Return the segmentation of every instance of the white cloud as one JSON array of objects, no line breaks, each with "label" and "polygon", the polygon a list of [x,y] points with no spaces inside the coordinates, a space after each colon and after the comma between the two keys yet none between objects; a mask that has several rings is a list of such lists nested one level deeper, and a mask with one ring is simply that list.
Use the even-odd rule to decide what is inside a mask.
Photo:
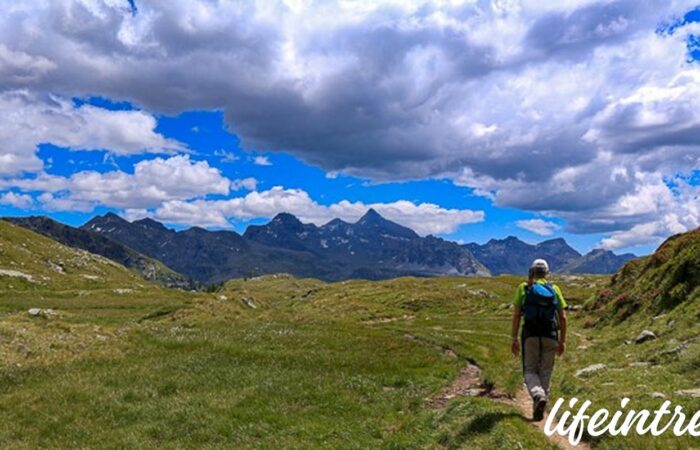
[{"label": "white cloud", "polygon": [[240,158],[233,153],[234,152],[223,150],[225,149],[219,149],[221,150],[216,150],[214,153],[215,156],[219,156],[221,158],[220,161],[226,163],[231,163],[236,161],[240,159]]},{"label": "white cloud", "polygon": [[554,222],[547,221],[540,219],[531,219],[527,220],[520,220],[516,222],[516,225],[521,228],[542,236],[548,236],[554,234],[554,232],[560,228],[560,226]]},{"label": "white cloud", "polygon": [[[697,4],[687,1],[595,0],[459,2],[437,0],[357,2],[337,1],[194,2],[179,0],[141,2],[134,16],[124,2],[66,0],[62,2],[10,2],[0,20],[0,87],[30,92],[28,105],[0,111],[27,110],[49,128],[16,127],[13,117],[0,126],[0,175],[40,171],[43,163],[35,155],[36,144],[50,138],[74,147],[112,147],[113,152],[164,151],[177,143],[162,143],[146,113],[123,120],[67,105],[65,112],[47,98],[53,92],[67,97],[95,95],[127,100],[149,111],[172,114],[187,110],[223,110],[226,125],[240,137],[243,148],[262,152],[288,151],[328,171],[382,180],[448,177],[494,200],[496,204],[549,214],[565,219],[568,231],[622,233],[656,221],[652,212],[667,195],[659,186],[640,194],[649,178],[672,178],[700,168],[700,111],[698,85],[700,66],[688,62],[686,39],[699,28],[694,24],[677,27],[673,33],[656,32],[659,24],[680,17]],[[681,196],[672,194],[679,222],[686,227],[693,223]],[[87,131],[80,126],[83,114],[100,126]],[[644,205],[631,204],[638,194],[646,198]]]},{"label": "white cloud", "polygon": [[34,202],[33,198],[29,195],[23,194],[19,194],[12,192],[8,192],[0,195],[0,205],[7,205],[12,206],[16,208],[23,209],[27,209],[33,206]]},{"label": "white cloud", "polygon": [[53,210],[91,211],[97,205],[119,208],[135,209],[156,207],[167,201],[204,197],[209,194],[228,195],[231,189],[249,189],[255,185],[255,181],[250,178],[233,182],[222,175],[219,169],[211,167],[206,161],[192,161],[188,155],[178,155],[166,159],[158,158],[142,161],[135,164],[133,174],[120,171],[105,172],[87,171],[78,172],[69,177],[64,177],[42,174],[32,179],[21,179],[0,181],[0,187],[13,187],[30,192],[38,191],[43,193],[39,198],[46,208]]},{"label": "white cloud", "polygon": [[253,160],[254,164],[262,166],[269,166],[273,164],[270,162],[268,157],[264,156],[257,156],[253,158]]},{"label": "white cloud", "polygon": [[[252,192],[243,197],[221,200],[170,201],[152,211],[152,215],[159,220],[171,223],[193,225],[226,227],[230,226],[229,219],[240,220],[249,220],[255,218],[270,218],[281,212],[288,212],[297,216],[300,220],[321,225],[336,217],[351,222],[358,220],[369,208],[373,208],[388,219],[413,229],[421,235],[448,233],[454,231],[461,225],[483,221],[485,216],[483,211],[447,209],[428,203],[417,204],[403,200],[394,202],[365,204],[361,202],[351,202],[344,200],[327,206],[319,204],[304,191],[299,189],[285,189],[279,185],[269,190],[260,192]],[[127,215],[133,217],[147,215],[142,211],[129,211]]]},{"label": "white cloud", "polygon": [[236,191],[243,189],[253,191],[257,189],[258,182],[255,178],[251,177],[246,178],[233,180],[231,184],[231,190]]},{"label": "white cloud", "polygon": [[75,106],[68,100],[53,96],[43,98],[25,91],[0,91],[0,113],[4,119],[0,123],[0,176],[17,174],[23,172],[39,172],[44,165],[36,155],[37,145],[47,143],[76,150],[105,150],[117,154],[154,153],[170,153],[176,150],[183,150],[184,146],[155,132],[156,122],[155,117],[142,111],[113,111],[89,105]]},{"label": "white cloud", "polygon": [[645,180],[646,184],[640,188],[633,194],[625,196],[608,209],[608,220],[620,220],[618,215],[625,217],[631,217],[630,226],[613,232],[609,237],[602,239],[599,245],[604,248],[613,250],[637,245],[658,244],[667,237],[673,234],[682,233],[700,227],[700,186],[694,186],[681,178],[675,178],[673,190],[662,180]]}]

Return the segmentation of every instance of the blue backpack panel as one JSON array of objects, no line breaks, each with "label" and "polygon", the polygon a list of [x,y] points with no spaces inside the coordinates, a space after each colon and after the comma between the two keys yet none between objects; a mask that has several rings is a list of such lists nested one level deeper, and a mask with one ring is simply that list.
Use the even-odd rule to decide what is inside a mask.
[{"label": "blue backpack panel", "polygon": [[557,323],[559,301],[554,289],[550,283],[543,284],[533,283],[533,285],[525,288],[526,295],[524,300],[523,313],[525,318],[524,329],[527,336],[533,336],[557,338],[558,322]]}]

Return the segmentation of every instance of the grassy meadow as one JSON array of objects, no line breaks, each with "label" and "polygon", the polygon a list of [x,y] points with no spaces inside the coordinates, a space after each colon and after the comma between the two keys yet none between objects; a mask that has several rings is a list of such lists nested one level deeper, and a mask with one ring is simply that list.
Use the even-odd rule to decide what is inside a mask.
[{"label": "grassy meadow", "polygon": [[[521,386],[520,362],[509,353],[510,301],[520,277],[403,279],[378,282],[352,281],[329,284],[281,275],[227,282],[218,293],[193,293],[161,288],[143,281],[133,273],[106,260],[66,248],[28,232],[0,223],[0,269],[7,271],[0,278],[0,446],[4,448],[422,448],[556,449],[514,406],[485,397],[457,396],[439,408],[431,402],[469,362],[479,364],[483,383],[511,395]],[[693,339],[699,332],[692,303],[658,319],[645,315],[615,327],[590,312],[573,311],[568,353],[559,360],[553,383],[554,396],[576,396],[610,407],[625,394],[638,407],[653,407],[662,401],[649,395],[657,390],[684,407],[699,409],[698,399],[676,395],[674,391],[696,387],[700,346]],[[562,276],[555,279],[573,306],[590,302],[594,293],[608,283],[609,276]],[[656,439],[603,439],[592,443],[598,448],[693,448],[697,440],[667,435]],[[642,344],[624,344],[644,328],[653,329],[661,338]],[[604,363],[608,368],[584,378],[575,377],[575,371],[594,363]],[[28,308],[54,309],[50,318],[29,316]]]}]

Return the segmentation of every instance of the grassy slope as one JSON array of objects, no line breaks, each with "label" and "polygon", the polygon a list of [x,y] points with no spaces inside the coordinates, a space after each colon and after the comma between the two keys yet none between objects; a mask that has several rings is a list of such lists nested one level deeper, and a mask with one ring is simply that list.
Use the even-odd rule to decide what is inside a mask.
[{"label": "grassy slope", "polygon": [[9,222],[53,239],[70,247],[83,249],[89,252],[103,255],[120,264],[127,266],[147,280],[155,282],[164,286],[189,286],[190,282],[185,276],[174,271],[155,259],[150,258],[127,247],[122,244],[92,232],[71,227],[46,217],[34,216],[36,217],[8,217],[1,219],[3,223]]},{"label": "grassy slope", "polygon": [[[588,314],[578,324],[586,329],[580,331],[589,338],[582,348],[569,355],[574,364],[563,369],[564,378],[559,381],[559,389],[566,396],[590,396],[606,407],[618,409],[621,397],[631,397],[635,409],[646,408],[652,410],[660,405],[663,400],[650,397],[653,392],[661,393],[674,403],[692,411],[700,410],[700,399],[678,395],[676,391],[700,388],[700,292],[700,229],[691,232],[669,238],[653,255],[630,262],[615,275],[609,284],[587,303]],[[698,440],[645,437],[641,438],[607,439],[600,443],[601,448],[699,448]],[[595,363],[605,363],[608,368],[585,379],[585,384],[574,377],[574,368]],[[640,344],[629,343],[643,330],[653,331],[659,338]],[[648,365],[634,367],[637,362]]]},{"label": "grassy slope", "polygon": [[[520,380],[519,363],[508,354],[509,309],[505,308],[519,279],[514,277],[414,279],[409,278],[380,282],[353,281],[331,284],[280,276],[229,282],[219,294],[207,295],[165,290],[144,283],[130,272],[97,258],[88,264],[81,262],[86,256],[14,227],[0,229],[0,268],[20,270],[43,281],[37,284],[0,276],[0,414],[0,445],[6,447],[195,447],[208,446],[258,448],[548,448],[547,439],[521,419],[514,408],[482,398],[454,398],[444,410],[432,411],[424,401],[450,383],[469,358],[482,366],[484,378],[502,390],[515,391]],[[578,395],[601,403],[629,391],[634,401],[658,402],[634,385],[643,383],[672,395],[675,389],[691,387],[698,353],[693,347],[657,368],[627,368],[626,362],[652,356],[655,347],[668,344],[666,338],[631,348],[619,344],[637,329],[614,327],[581,329],[582,319],[574,318],[573,324],[582,337],[571,335],[570,352],[559,364],[554,380],[555,394]],[[558,280],[572,304],[580,304],[609,278],[563,276]],[[592,362],[606,362],[613,368],[585,381],[574,379],[572,372]],[[27,307],[56,307],[60,317],[49,320],[28,317]],[[600,445],[610,448],[646,448],[645,442],[605,440]],[[689,447],[692,441],[667,439],[655,442],[659,448]],[[41,258],[58,259],[64,264],[65,275],[54,273]],[[459,358],[450,358],[430,343],[454,348]],[[680,339],[687,324],[679,322],[674,331]],[[99,280],[85,279],[84,274],[100,276]],[[116,289],[135,289],[124,296]],[[590,348],[575,351],[582,344]]]}]

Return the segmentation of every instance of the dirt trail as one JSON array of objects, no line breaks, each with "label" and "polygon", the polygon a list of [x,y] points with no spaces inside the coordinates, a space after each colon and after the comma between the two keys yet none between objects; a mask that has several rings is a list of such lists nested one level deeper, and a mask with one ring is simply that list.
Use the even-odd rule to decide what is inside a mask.
[{"label": "dirt trail", "polygon": [[[547,411],[543,420],[538,422],[531,421],[532,413],[532,400],[525,387],[524,386],[519,389],[514,398],[510,398],[504,401],[518,407],[525,418],[534,426],[540,429],[543,434],[545,426],[549,413]],[[568,450],[588,450],[592,449],[591,445],[587,442],[582,441],[575,446],[570,444],[566,436],[562,436],[556,433],[555,433],[547,438],[563,449]],[[552,424],[555,428],[558,422],[555,420]]]},{"label": "dirt trail", "polygon": [[[470,361],[465,367],[461,368],[459,374],[450,385],[433,397],[426,399],[426,403],[430,408],[437,409],[444,408],[451,399],[460,396],[472,396],[485,397],[517,407],[521,412],[523,419],[539,429],[545,437],[544,428],[549,413],[545,413],[545,418],[540,422],[532,422],[532,401],[524,385],[518,391],[514,397],[481,383],[481,369],[474,361]],[[554,444],[565,450],[588,450],[593,449],[588,442],[581,442],[575,446],[570,444],[566,437],[555,433],[547,438]],[[453,350],[406,333],[405,338],[433,346],[443,351],[446,356],[458,357]],[[552,426],[556,427],[558,421],[554,421]]]}]

